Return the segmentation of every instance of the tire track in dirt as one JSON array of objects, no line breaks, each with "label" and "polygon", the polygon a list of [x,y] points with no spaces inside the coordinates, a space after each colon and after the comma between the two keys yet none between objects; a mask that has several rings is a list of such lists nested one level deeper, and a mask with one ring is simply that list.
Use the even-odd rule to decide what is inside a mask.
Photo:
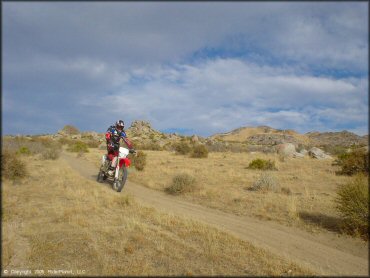
[{"label": "tire track in dirt", "polygon": [[[219,229],[225,231],[251,243],[256,246],[267,250],[273,253],[286,258],[310,269],[320,275],[359,275],[368,276],[368,267],[367,244],[365,243],[361,251],[357,254],[336,246],[335,236],[331,235],[316,235],[291,227],[287,227],[276,223],[263,221],[249,217],[235,215],[182,200],[159,191],[153,190],[129,181],[129,176],[128,180],[122,192],[131,194],[138,200],[145,204],[165,212],[194,219],[210,225]],[[96,180],[98,169],[92,164],[67,153],[63,153],[61,157],[68,162],[69,165],[83,176],[91,180]],[[116,192],[112,190],[112,194],[123,194]]]}]

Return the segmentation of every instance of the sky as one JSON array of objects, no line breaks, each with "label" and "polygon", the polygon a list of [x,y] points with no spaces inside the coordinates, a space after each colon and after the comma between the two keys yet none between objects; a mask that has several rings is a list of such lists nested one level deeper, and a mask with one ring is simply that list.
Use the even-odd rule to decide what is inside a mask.
[{"label": "sky", "polygon": [[2,2],[2,134],[36,134],[55,133],[67,124],[72,124],[81,130],[103,132],[118,119],[124,120],[127,129],[134,120],[148,120],[154,128],[163,132],[177,132],[181,134],[207,136],[245,126],[268,126],[279,129],[293,129],[301,133],[313,131],[350,131],[360,135],[368,134],[368,92],[369,2],[131,2]]}]

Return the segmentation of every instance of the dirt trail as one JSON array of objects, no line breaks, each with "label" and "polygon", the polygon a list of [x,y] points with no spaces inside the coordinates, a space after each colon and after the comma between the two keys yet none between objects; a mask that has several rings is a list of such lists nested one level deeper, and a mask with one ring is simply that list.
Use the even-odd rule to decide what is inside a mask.
[{"label": "dirt trail", "polygon": [[[130,181],[128,176],[128,181],[124,188],[122,193],[118,193],[112,190],[112,194],[118,194],[127,193],[132,194],[135,198],[143,203],[154,207],[165,212],[183,216],[206,223],[236,236],[251,243],[256,246],[270,251],[276,254],[287,258],[301,265],[310,269],[320,275],[361,275],[368,276],[368,245],[354,239],[339,237],[333,234],[325,233],[313,234],[294,228],[285,226],[270,222],[262,221],[249,217],[242,217],[205,207],[182,200],[180,198],[171,196],[159,191],[155,191]],[[62,158],[66,160],[71,167],[77,171],[83,176],[91,180],[96,180],[97,168],[92,164],[88,162],[77,158],[73,155],[63,153]]]}]

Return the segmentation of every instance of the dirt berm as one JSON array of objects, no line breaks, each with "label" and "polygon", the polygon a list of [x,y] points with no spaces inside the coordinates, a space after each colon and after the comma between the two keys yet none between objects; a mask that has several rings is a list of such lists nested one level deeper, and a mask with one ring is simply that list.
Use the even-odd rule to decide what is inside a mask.
[{"label": "dirt berm", "polygon": [[[359,275],[368,276],[368,244],[345,236],[341,236],[331,233],[317,233],[313,234],[302,230],[266,221],[262,221],[249,217],[242,217],[205,207],[182,200],[178,197],[171,196],[159,191],[152,190],[138,184],[131,182],[128,176],[128,181],[123,190],[122,193],[118,193],[112,190],[111,194],[132,194],[138,201],[162,211],[176,215],[188,217],[208,224],[234,235],[257,246],[289,259],[297,263],[310,269],[319,275],[344,275],[348,276]],[[91,180],[96,180],[98,169],[90,163],[67,153],[63,153],[61,158],[66,160],[72,168],[78,172],[83,176]],[[97,183],[97,187],[102,185]]]}]

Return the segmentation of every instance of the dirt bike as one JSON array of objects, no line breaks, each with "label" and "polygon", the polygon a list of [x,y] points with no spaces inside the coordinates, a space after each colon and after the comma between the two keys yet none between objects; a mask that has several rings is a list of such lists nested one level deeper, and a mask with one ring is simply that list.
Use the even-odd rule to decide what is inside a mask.
[{"label": "dirt bike", "polygon": [[127,168],[130,167],[131,161],[126,157],[130,153],[136,153],[135,150],[129,150],[123,147],[119,147],[118,159],[116,161],[116,165],[114,170],[112,173],[108,173],[111,166],[111,161],[106,154],[102,156],[102,162],[97,178],[98,182],[102,183],[106,180],[113,181],[113,189],[118,192],[121,192],[124,186],[127,179],[128,172]]}]

